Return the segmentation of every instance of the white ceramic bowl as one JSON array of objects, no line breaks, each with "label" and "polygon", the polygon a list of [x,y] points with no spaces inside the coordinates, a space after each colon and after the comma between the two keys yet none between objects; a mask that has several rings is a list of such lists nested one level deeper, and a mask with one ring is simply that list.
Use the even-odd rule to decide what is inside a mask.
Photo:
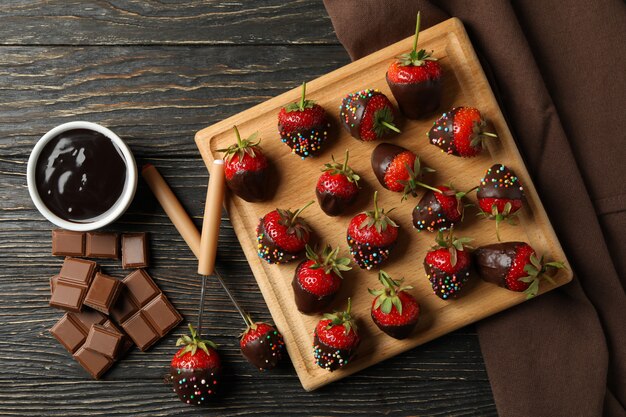
[{"label": "white ceramic bowl", "polygon": [[[31,152],[27,167],[27,181],[30,197],[40,213],[48,220],[57,226],[66,229],[76,231],[89,231],[101,228],[115,221],[127,210],[133,199],[137,187],[138,175],[136,163],[130,150],[123,140],[109,129],[94,123],[82,121],[75,121],[62,124],[47,132],[36,144]],[[111,208],[92,221],[74,222],[63,219],[54,214],[43,202],[38,191],[35,178],[36,166],[40,155],[45,145],[52,139],[63,132],[75,129],[88,129],[102,134],[107,137],[119,148],[122,153],[126,167],[126,179],[121,195]]]}]

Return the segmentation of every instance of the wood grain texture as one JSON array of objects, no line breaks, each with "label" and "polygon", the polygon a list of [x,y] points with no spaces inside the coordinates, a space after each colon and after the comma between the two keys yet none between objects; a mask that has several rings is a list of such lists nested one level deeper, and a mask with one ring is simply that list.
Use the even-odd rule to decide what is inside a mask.
[{"label": "wood grain texture", "polygon": [[[211,171],[213,159],[221,158],[219,150],[233,143],[232,125],[236,125],[244,137],[258,130],[265,153],[279,169],[280,185],[273,200],[260,203],[250,203],[235,197],[227,199],[228,213],[274,319],[282,333],[304,389],[313,390],[454,330],[526,301],[525,294],[512,292],[475,278],[457,300],[444,301],[435,295],[424,273],[423,258],[434,243],[432,234],[415,232],[411,214],[421,194],[400,204],[400,195],[386,190],[378,183],[371,169],[370,156],[376,144],[354,140],[344,129],[336,126],[334,140],[329,139],[321,155],[303,161],[281,142],[276,127],[277,114],[282,106],[298,100],[301,91],[297,88],[198,132],[196,141],[206,164]],[[362,340],[356,357],[349,365],[331,373],[315,365],[311,334],[321,315],[309,316],[297,313],[291,284],[296,262],[283,265],[270,265],[259,258],[256,231],[258,219],[277,207],[296,209],[315,199],[315,187],[321,166],[330,159],[330,154],[343,155],[347,148],[351,152],[350,165],[366,185],[361,193],[361,203],[348,214],[330,219],[317,204],[302,214],[319,238],[319,244],[339,245],[347,255],[345,237],[350,218],[364,208],[371,207],[372,190],[379,190],[379,207],[397,208],[391,216],[400,226],[398,246],[382,269],[395,278],[405,277],[421,306],[422,313],[417,328],[409,338],[399,341],[389,337],[379,330],[370,318],[372,298],[365,289],[379,287],[375,271],[364,271],[355,266],[346,276],[341,292],[331,307],[344,309],[346,297],[352,297],[352,313],[357,321]],[[404,120],[399,124],[403,132],[389,141],[417,152],[424,164],[436,170],[436,183],[452,183],[460,190],[468,190],[478,185],[486,170],[495,163],[502,163],[515,172],[525,190],[526,202],[519,215],[519,227],[503,225],[500,233],[503,241],[525,241],[548,259],[565,261],[566,257],[555,234],[461,22],[452,18],[420,33],[421,47],[435,52],[444,72],[442,110],[464,105],[477,107],[498,133],[498,140],[489,142],[487,151],[475,158],[467,159],[447,155],[423,137],[439,114],[418,121]],[[322,106],[336,119],[337,108],[346,94],[368,88],[377,88],[395,102],[385,80],[386,69],[395,57],[410,49],[413,41],[411,37],[307,83],[307,97]],[[456,234],[472,238],[476,247],[496,242],[494,221],[476,219],[475,213],[468,213]],[[544,282],[540,288],[540,294],[572,281],[572,271],[567,269],[558,271],[554,276],[555,285]]]},{"label": "wood grain texture", "polygon": [[[0,46],[0,369],[0,416],[11,416],[225,416],[426,415],[495,416],[496,412],[474,329],[469,326],[314,393],[304,392],[288,359],[274,372],[261,374],[245,363],[235,344],[242,322],[216,283],[210,283],[207,293],[206,328],[219,345],[229,375],[229,389],[221,402],[207,409],[184,407],[160,380],[175,349],[173,344],[185,323],[147,353],[134,350],[100,381],[92,382],[47,331],[63,313],[47,307],[48,277],[60,268],[61,260],[50,255],[50,225],[36,211],[27,194],[25,175],[27,157],[36,140],[54,125],[83,118],[109,126],[129,143],[140,165],[149,161],[159,168],[199,227],[208,176],[191,138],[198,129],[239,112],[349,62],[346,52],[337,44],[320,1],[196,2],[95,1],[88,3],[30,0],[7,0],[0,5],[0,43],[14,46]],[[199,284],[196,274],[197,262],[141,180],[136,199],[127,213],[109,230],[151,232],[152,275],[187,320],[195,323]],[[223,216],[217,261],[236,296],[257,320],[272,320],[228,219]],[[247,12],[246,23],[236,23],[243,15],[233,16],[232,27],[211,24],[215,9],[267,9],[263,24],[255,26],[254,16],[263,12]],[[188,17],[160,18],[145,17],[142,7],[188,13]],[[115,262],[103,262],[105,270],[116,276],[124,275]],[[132,11],[125,23],[116,21],[114,8]],[[301,41],[311,45],[267,45]],[[220,46],[194,46],[199,40]],[[229,46],[244,43],[260,46]],[[196,25],[204,18],[205,26]]]},{"label": "wood grain texture", "polygon": [[156,45],[186,44],[199,45],[282,44],[338,44],[321,0],[293,0],[288,2],[276,0],[232,1],[211,0],[195,1],[190,0],[168,2],[153,0],[106,1],[54,0],[32,0],[28,1],[4,0],[0,6],[0,22],[10,19],[11,24],[0,25],[0,44],[9,45],[116,45],[123,44]]}]

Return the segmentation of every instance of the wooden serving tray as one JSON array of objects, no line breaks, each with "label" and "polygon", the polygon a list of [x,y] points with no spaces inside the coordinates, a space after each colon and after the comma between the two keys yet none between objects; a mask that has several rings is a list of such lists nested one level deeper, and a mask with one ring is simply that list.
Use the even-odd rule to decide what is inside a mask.
[{"label": "wooden serving tray", "polygon": [[[281,107],[300,98],[299,87],[198,132],[194,138],[208,168],[214,159],[222,157],[217,150],[236,142],[232,126],[236,124],[244,138],[258,130],[263,149],[279,171],[279,187],[273,201],[253,204],[231,195],[225,200],[229,216],[263,295],[277,326],[284,336],[289,354],[304,388],[312,390],[524,301],[526,296],[483,282],[477,275],[469,282],[457,300],[440,300],[433,292],[422,265],[425,254],[434,242],[434,234],[416,231],[412,225],[411,212],[420,197],[401,202],[401,194],[382,189],[370,167],[370,153],[379,142],[366,143],[356,140],[342,129],[338,121],[338,109],[345,94],[368,88],[378,88],[396,104],[385,80],[386,68],[395,57],[412,49],[412,38],[408,38],[307,83],[307,97],[325,107],[334,120],[336,138],[329,140],[323,154],[303,161],[281,142],[277,128],[277,115]],[[283,265],[270,265],[258,258],[255,231],[260,217],[277,207],[297,209],[315,198],[315,187],[321,168],[333,155],[342,161],[346,149],[350,149],[350,164],[363,180],[359,201],[351,213],[340,217],[329,217],[315,204],[302,213],[313,228],[318,242],[341,246],[343,256],[349,256],[346,240],[347,226],[353,215],[372,206],[373,190],[378,190],[381,207],[397,207],[391,216],[400,226],[399,244],[383,269],[396,278],[405,277],[422,308],[422,314],[417,328],[408,339],[398,341],[381,332],[369,317],[372,298],[366,288],[378,288],[377,271],[365,271],[356,267],[345,274],[342,290],[332,308],[344,309],[348,295],[353,298],[353,314],[357,318],[362,341],[357,356],[348,366],[331,373],[314,365],[312,335],[319,316],[307,316],[298,312],[293,297],[291,283],[297,262]],[[403,133],[388,140],[417,152],[425,164],[437,170],[434,184],[452,182],[458,190],[467,190],[477,185],[487,169],[495,162],[503,163],[514,170],[525,188],[528,203],[520,212],[520,225],[501,224],[502,241],[524,240],[549,259],[567,261],[565,256],[460,20],[452,18],[420,33],[420,47],[434,52],[444,69],[444,93],[439,113],[420,121],[403,120],[400,125]],[[476,106],[493,124],[500,138],[490,143],[487,151],[471,160],[447,155],[429,143],[425,135],[437,117],[446,110],[459,105]],[[468,209],[464,223],[455,231],[458,236],[474,237],[474,247],[497,242],[494,222],[476,217],[474,209]],[[556,286],[542,282],[541,293],[571,281],[573,272],[567,269],[558,271],[554,278]]]}]

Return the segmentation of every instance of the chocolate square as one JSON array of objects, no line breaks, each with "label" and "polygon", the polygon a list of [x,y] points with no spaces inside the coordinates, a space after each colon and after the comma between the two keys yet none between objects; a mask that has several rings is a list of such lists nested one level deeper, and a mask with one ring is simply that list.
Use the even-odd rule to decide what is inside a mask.
[{"label": "chocolate square", "polygon": [[155,329],[154,330],[148,321],[141,311],[140,311],[121,324],[122,327],[127,334],[139,348],[142,352],[146,350],[159,339],[159,335]]},{"label": "chocolate square", "polygon": [[83,345],[73,356],[94,379],[98,379],[110,368],[113,363],[111,359],[99,353],[86,349]]},{"label": "chocolate square", "polygon": [[65,314],[49,331],[70,353],[74,353],[84,342],[87,336],[82,327],[70,314]]},{"label": "chocolate square", "polygon": [[60,277],[64,280],[87,286],[90,284],[97,269],[97,264],[92,261],[67,257],[65,260],[59,273]]},{"label": "chocolate square", "polygon": [[72,318],[83,327],[83,330],[86,336],[92,325],[97,324],[102,324],[108,319],[105,315],[100,312],[91,309],[85,308],[82,312],[78,313],[68,313]]},{"label": "chocolate square", "polygon": [[59,278],[60,278],[59,275],[56,275],[50,278],[50,290],[51,294],[53,293],[57,282],[58,282]]},{"label": "chocolate square", "polygon": [[161,337],[165,336],[170,331],[178,324],[182,321],[182,317],[178,312],[171,304],[165,295],[161,294],[148,303],[142,310],[146,317],[152,325],[152,327],[156,329]]},{"label": "chocolate square", "polygon": [[148,303],[152,299],[161,292],[148,273],[140,269],[134,271],[123,279],[123,281],[130,295],[138,306],[142,307]]},{"label": "chocolate square", "polygon": [[124,269],[133,268],[143,268],[149,265],[147,238],[146,233],[128,233],[122,235],[122,266]]},{"label": "chocolate square", "polygon": [[123,284],[118,279],[98,272],[95,276],[90,286],[83,303],[88,306],[103,313],[108,315],[118,297],[121,288]]},{"label": "chocolate square", "polygon": [[55,286],[55,289],[51,296],[49,304],[50,306],[73,312],[81,312],[83,301],[86,291],[86,287],[75,283],[59,279]]},{"label": "chocolate square", "polygon": [[56,256],[84,256],[85,252],[85,236],[83,232],[79,232],[60,229],[56,229],[52,231],[52,254]]},{"label": "chocolate square", "polygon": [[102,326],[106,328],[116,332],[122,335],[122,341],[121,346],[117,355],[117,359],[119,359],[134,346],[133,341],[127,336],[125,332],[124,332],[116,326],[115,326],[111,320],[107,320]]},{"label": "chocolate square", "polygon": [[121,323],[136,313],[139,309],[139,308],[134,301],[125,285],[122,285],[122,288],[116,302],[111,310],[111,315],[117,323]]},{"label": "chocolate square", "polygon": [[122,344],[123,334],[118,331],[97,324],[92,326],[87,336],[87,338],[84,344],[84,348],[101,354],[111,359],[115,359]]},{"label": "chocolate square", "polygon": [[119,259],[119,236],[115,233],[108,233],[88,232],[86,235],[86,249],[85,253],[87,257],[96,258]]}]

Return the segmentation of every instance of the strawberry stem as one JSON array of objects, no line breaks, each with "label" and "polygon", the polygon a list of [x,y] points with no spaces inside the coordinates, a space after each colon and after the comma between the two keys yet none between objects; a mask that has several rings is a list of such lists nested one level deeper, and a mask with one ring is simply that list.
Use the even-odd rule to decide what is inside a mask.
[{"label": "strawberry stem", "polygon": [[233,128],[235,132],[237,140],[237,142],[240,148],[242,147],[242,143],[240,134],[238,130],[237,126],[233,126]]},{"label": "strawberry stem", "polygon": [[416,181],[416,184],[422,187],[433,191],[442,194],[443,192],[443,191],[437,188],[418,181]]},{"label": "strawberry stem", "polygon": [[381,124],[391,130],[397,133],[401,133],[401,131],[394,125],[383,120],[381,120],[380,123]]},{"label": "strawberry stem", "polygon": [[377,203],[377,199],[378,193],[379,192],[375,191],[374,196],[374,219],[376,223],[379,219],[379,211]]},{"label": "strawberry stem", "polygon": [[315,202],[312,199],[311,201],[301,208],[297,210],[291,219],[290,226],[291,226],[296,223],[295,222],[296,218],[308,207]]},{"label": "strawberry stem", "polygon": [[420,28],[421,14],[419,10],[417,14],[416,25],[415,36],[413,44],[412,54],[416,54],[417,50],[418,39],[419,35]]},{"label": "strawberry stem", "polygon": [[298,104],[300,112],[305,110],[305,104],[306,86],[306,82],[303,82],[302,87],[301,98],[299,104]]},{"label": "strawberry stem", "polygon": [[342,172],[346,172],[348,165],[349,153],[348,149],[346,149],[345,158],[345,160],[342,168]]},{"label": "strawberry stem", "polygon": [[483,132],[485,131],[481,132],[481,135],[487,136],[489,137],[496,138],[498,137],[497,134],[489,132]]}]

